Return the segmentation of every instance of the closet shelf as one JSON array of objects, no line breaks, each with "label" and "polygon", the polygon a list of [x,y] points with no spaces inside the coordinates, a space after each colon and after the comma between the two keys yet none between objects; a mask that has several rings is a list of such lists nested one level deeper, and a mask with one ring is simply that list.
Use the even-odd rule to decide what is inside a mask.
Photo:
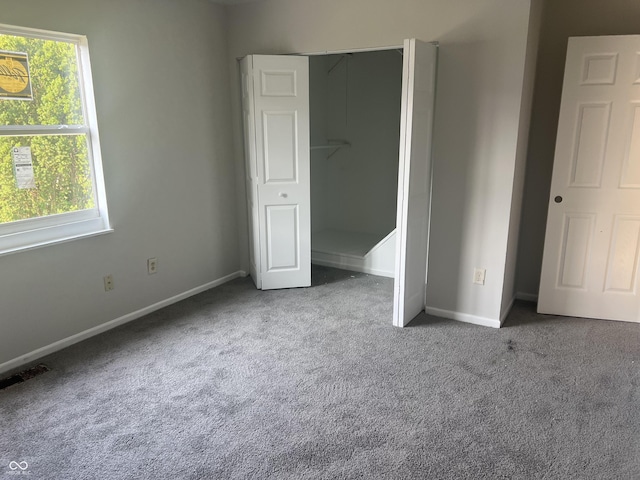
[{"label": "closet shelf", "polygon": [[344,143],[326,144],[320,145],[316,145],[310,146],[311,150],[330,149],[336,149],[350,146],[350,144],[346,142],[342,142]]}]

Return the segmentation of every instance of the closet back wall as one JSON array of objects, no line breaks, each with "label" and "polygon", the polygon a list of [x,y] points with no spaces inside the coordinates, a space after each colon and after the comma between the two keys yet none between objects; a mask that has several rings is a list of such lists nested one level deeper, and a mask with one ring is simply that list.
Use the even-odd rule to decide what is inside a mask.
[{"label": "closet back wall", "polygon": [[[341,140],[351,143],[351,147],[340,149],[331,155],[332,150],[318,150],[312,155],[312,219],[314,231],[324,228],[336,230],[377,234],[382,238],[395,229],[402,72],[402,55],[396,50],[361,52],[350,55],[332,55],[325,57],[311,57],[311,142]],[[320,219],[316,222],[313,218],[316,213]]]},{"label": "closet back wall", "polygon": [[[328,136],[327,132],[328,70],[331,64],[330,60],[331,56],[311,56],[309,60],[309,77],[310,87],[309,91],[310,115],[310,142],[312,146],[319,146],[327,143]],[[311,186],[311,224],[312,234],[327,228],[328,203],[326,199],[328,190],[328,179],[327,156],[332,152],[324,149],[312,149],[310,158]]]}]

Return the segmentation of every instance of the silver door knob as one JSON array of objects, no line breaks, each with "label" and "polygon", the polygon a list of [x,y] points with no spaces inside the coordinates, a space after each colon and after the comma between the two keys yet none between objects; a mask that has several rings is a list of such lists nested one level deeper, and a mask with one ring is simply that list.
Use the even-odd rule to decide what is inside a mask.
[{"label": "silver door knob", "polygon": [[280,195],[278,196],[282,198],[286,198],[288,197],[287,193],[283,192],[281,192],[277,195]]}]

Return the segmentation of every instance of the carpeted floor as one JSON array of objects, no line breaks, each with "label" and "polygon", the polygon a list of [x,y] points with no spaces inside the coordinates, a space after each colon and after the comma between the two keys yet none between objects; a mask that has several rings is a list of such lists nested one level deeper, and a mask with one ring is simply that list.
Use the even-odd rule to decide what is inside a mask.
[{"label": "carpeted floor", "polygon": [[315,266],[313,288],[264,292],[255,290],[250,279],[239,279],[42,359],[52,370],[0,392],[0,479],[23,470],[35,479],[483,479],[640,479],[640,324],[537,316],[532,304],[518,303],[500,331],[422,315],[405,330],[391,327],[392,280]]}]

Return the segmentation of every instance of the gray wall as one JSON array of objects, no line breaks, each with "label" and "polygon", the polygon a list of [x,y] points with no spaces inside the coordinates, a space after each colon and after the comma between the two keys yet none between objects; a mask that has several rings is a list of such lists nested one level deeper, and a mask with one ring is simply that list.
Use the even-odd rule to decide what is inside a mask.
[{"label": "gray wall", "polygon": [[[236,58],[249,53],[311,52],[399,45],[408,37],[441,42],[434,152],[435,180],[428,304],[443,311],[494,319],[499,318],[508,268],[508,242],[517,182],[517,162],[524,87],[530,0],[396,0],[273,0],[223,9],[205,0],[22,0],[0,0],[2,23],[88,35],[91,53],[108,200],[115,233],[0,257],[0,366],[15,358],[229,275],[247,263],[246,220]],[[473,266],[487,267],[487,283],[483,288],[471,284]],[[146,274],[146,258],[159,257],[159,273],[151,277]],[[102,276],[114,274],[115,291],[103,292]],[[177,84],[171,70],[186,67],[191,73]]]},{"label": "gray wall", "polygon": [[568,38],[572,36],[584,36],[640,33],[640,3],[636,0],[547,0],[544,10],[540,40],[529,144],[522,218],[521,238],[518,259],[517,291],[533,296],[538,294],[548,204],[562,87],[565,60]]},{"label": "gray wall", "polygon": [[[114,233],[0,257],[0,365],[12,359],[238,271],[238,254],[234,178],[231,143],[228,63],[224,9],[204,0],[55,0],[0,0],[2,23],[87,35],[91,56],[107,193]],[[159,273],[147,276],[146,258],[159,258]],[[102,277],[110,272],[114,276],[115,290],[105,294]]]},{"label": "gray wall", "polygon": [[516,169],[514,177],[514,181],[506,265],[501,316],[507,315],[517,292],[516,287],[517,257],[520,238],[521,220],[527,154],[535,79],[535,74],[539,44],[544,0],[531,0],[531,12],[529,22],[529,35],[527,46],[522,102],[516,159]]},{"label": "gray wall", "polygon": [[[306,53],[398,45],[407,37],[440,42],[440,53],[434,139],[434,189],[427,304],[440,312],[465,318],[498,320],[500,316],[507,259],[507,246],[510,227],[523,89],[530,8],[530,0],[395,0],[267,0],[229,7],[229,42],[232,71],[233,108],[237,164],[242,165],[236,58],[252,53]],[[486,286],[472,284],[474,266],[487,268]],[[244,188],[241,175],[237,175],[238,201],[244,206]],[[242,241],[246,245],[246,214],[239,229]],[[243,265],[248,263],[246,247],[243,251]]]}]

